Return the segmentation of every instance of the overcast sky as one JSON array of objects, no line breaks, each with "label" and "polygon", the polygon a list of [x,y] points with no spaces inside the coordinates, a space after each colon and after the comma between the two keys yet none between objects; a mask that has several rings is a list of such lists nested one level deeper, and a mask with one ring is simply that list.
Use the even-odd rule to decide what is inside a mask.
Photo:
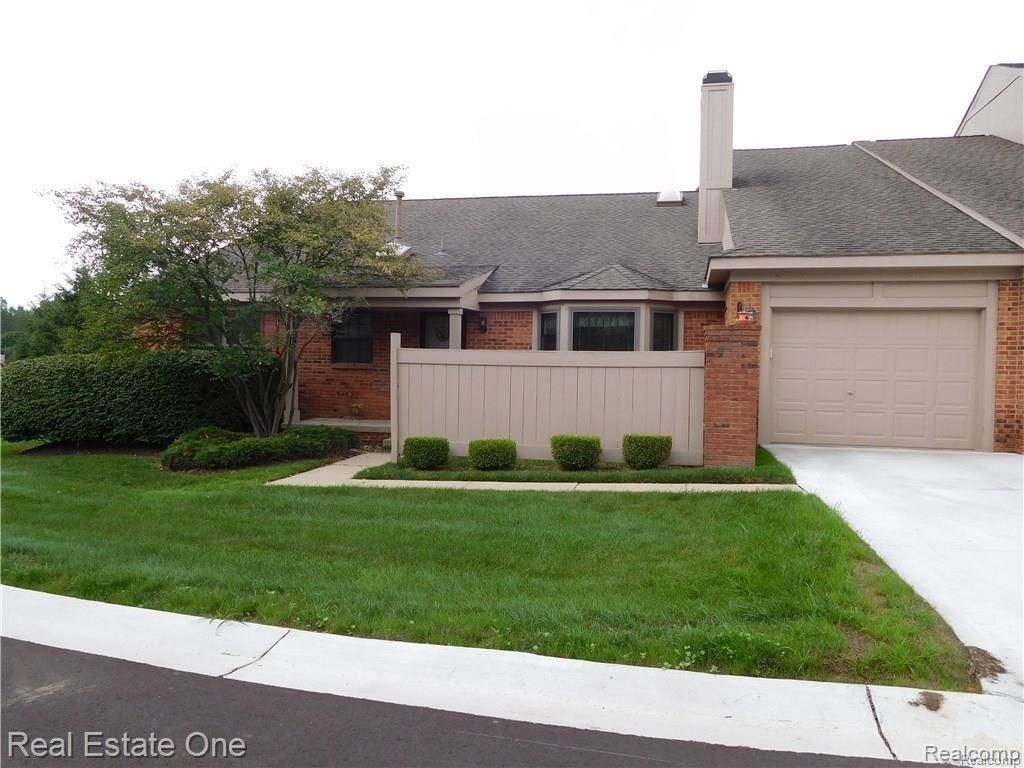
[{"label": "overcast sky", "polygon": [[1024,2],[816,2],[805,4],[623,0],[619,2],[400,2],[255,2],[134,0],[130,2],[6,0],[0,13],[0,70],[3,84],[0,189],[5,238],[0,294],[19,304],[57,286],[70,265],[63,253],[71,233],[44,190],[93,182],[138,180],[164,186],[189,173],[265,167],[290,172],[315,164],[353,172],[387,164],[407,167],[406,196],[427,197],[693,189],[697,186],[699,84],[705,70],[727,68],[735,75],[735,143],[738,148],[844,143],[865,139],[952,135],[989,63],[1024,60]]}]

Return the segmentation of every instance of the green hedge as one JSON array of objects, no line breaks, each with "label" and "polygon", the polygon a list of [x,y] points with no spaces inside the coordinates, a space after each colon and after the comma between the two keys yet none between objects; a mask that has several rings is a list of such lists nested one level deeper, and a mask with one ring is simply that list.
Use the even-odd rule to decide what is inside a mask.
[{"label": "green hedge", "polygon": [[479,439],[470,441],[468,445],[468,458],[470,466],[478,470],[505,470],[514,468],[517,460],[517,447],[515,441],[510,439]]},{"label": "green hedge", "polygon": [[5,367],[2,374],[3,438],[9,440],[39,439],[54,442],[101,442],[167,445],[180,434],[206,424],[232,429],[245,429],[248,424],[229,384],[213,375],[211,353],[199,351],[155,351],[128,358],[105,359],[96,354],[56,355],[16,361]]},{"label": "green hedge", "polygon": [[441,437],[408,437],[404,442],[402,450],[402,458],[404,462],[416,469],[425,470],[439,469],[448,463],[450,450],[449,441]]},{"label": "green hedge", "polygon": [[358,446],[358,437],[348,430],[322,425],[293,426],[273,436],[261,437],[210,426],[197,429],[182,435],[161,454],[161,464],[170,470],[227,469],[305,458],[320,458],[335,455]]},{"label": "green hedge", "polygon": [[632,469],[654,469],[667,461],[670,455],[672,446],[672,436],[662,435],[626,434],[623,438],[623,457],[626,464]]},{"label": "green hedge", "polygon": [[599,460],[601,449],[599,436],[579,435],[553,435],[550,442],[553,459],[561,469],[576,471],[592,469],[596,466]]}]

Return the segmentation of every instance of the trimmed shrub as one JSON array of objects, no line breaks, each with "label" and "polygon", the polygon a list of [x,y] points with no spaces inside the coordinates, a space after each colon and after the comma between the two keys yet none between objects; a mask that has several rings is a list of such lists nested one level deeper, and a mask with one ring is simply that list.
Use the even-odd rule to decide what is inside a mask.
[{"label": "trimmed shrub", "polygon": [[98,442],[166,445],[183,433],[208,424],[230,429],[246,429],[247,422],[230,384],[214,375],[212,353],[200,351],[167,351],[148,352],[128,358],[105,359],[95,354],[56,355],[16,361],[3,368],[3,437],[7,440],[39,439],[54,442]]},{"label": "trimmed shrub", "polygon": [[628,434],[623,436],[623,455],[625,463],[632,469],[651,469],[659,466],[667,461],[671,452],[672,444],[672,437],[667,435]]},{"label": "trimmed shrub", "polygon": [[450,448],[448,439],[440,437],[408,437],[404,442],[402,452],[402,459],[413,468],[423,470],[432,470],[441,468],[448,463]]},{"label": "trimmed shrub", "polygon": [[551,452],[556,463],[562,470],[588,470],[594,468],[599,460],[601,449],[599,436],[581,435],[570,435],[564,434],[551,436]]},{"label": "trimmed shrub", "polygon": [[480,470],[505,470],[514,468],[517,460],[517,447],[515,441],[508,439],[479,439],[468,442],[468,458],[471,467]]},{"label": "trimmed shrub", "polygon": [[170,470],[213,469],[227,469],[304,458],[319,458],[335,455],[358,445],[358,437],[348,430],[322,425],[293,426],[273,436],[262,437],[210,427],[205,427],[186,433],[173,442],[161,455],[161,464]]}]

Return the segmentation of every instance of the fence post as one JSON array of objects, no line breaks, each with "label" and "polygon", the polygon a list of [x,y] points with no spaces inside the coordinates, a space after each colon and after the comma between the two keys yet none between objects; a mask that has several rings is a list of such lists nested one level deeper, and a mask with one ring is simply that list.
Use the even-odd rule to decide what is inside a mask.
[{"label": "fence post", "polygon": [[400,455],[399,406],[398,362],[401,345],[401,333],[390,333],[390,423],[391,445],[391,460],[397,462]]}]

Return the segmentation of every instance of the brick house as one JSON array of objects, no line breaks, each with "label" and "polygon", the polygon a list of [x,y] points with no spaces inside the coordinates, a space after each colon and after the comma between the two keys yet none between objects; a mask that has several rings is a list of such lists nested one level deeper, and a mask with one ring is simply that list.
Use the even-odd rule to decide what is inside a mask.
[{"label": "brick house", "polygon": [[701,85],[700,185],[692,192],[392,200],[397,243],[436,270],[435,278],[403,295],[386,285],[365,289],[366,308],[308,346],[300,362],[296,414],[303,420],[333,420],[353,426],[371,442],[388,436],[390,412],[390,333],[400,333],[402,347],[552,351],[705,351],[705,462],[747,463],[757,441],[1021,451],[1024,416],[1024,328],[1022,322],[1024,253],[1023,154],[1020,120],[1021,64],[991,67],[955,136],[778,149],[733,150],[732,141],[733,82],[728,73],[710,72]]}]

